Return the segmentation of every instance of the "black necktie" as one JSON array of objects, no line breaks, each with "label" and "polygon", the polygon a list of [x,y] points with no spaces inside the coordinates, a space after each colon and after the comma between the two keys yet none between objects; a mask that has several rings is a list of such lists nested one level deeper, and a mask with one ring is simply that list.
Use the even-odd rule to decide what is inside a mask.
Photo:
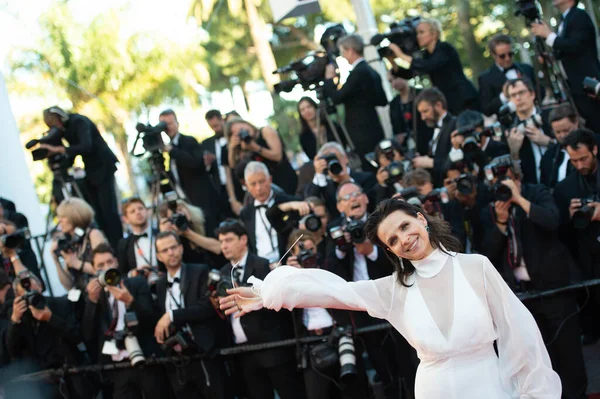
[{"label": "black necktie", "polygon": [[180,279],[177,277],[176,276],[172,282],[168,281],[168,287],[171,288],[174,284],[178,284],[180,283]]}]

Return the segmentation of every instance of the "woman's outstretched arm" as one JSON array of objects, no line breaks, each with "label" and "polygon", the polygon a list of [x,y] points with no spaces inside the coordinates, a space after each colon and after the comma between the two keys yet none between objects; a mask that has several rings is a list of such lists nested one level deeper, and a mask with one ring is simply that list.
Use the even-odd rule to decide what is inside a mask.
[{"label": "woman's outstretched arm", "polygon": [[253,288],[246,287],[229,290],[230,296],[221,299],[221,307],[229,315],[241,310],[239,316],[264,307],[273,310],[317,307],[361,311],[366,311],[374,317],[386,318],[390,304],[381,300],[381,291],[394,289],[394,277],[391,276],[374,281],[368,280],[357,282],[348,282],[336,275],[327,271],[319,269],[300,269],[288,266],[281,266],[268,274],[264,281],[251,277],[248,281],[253,284]]}]

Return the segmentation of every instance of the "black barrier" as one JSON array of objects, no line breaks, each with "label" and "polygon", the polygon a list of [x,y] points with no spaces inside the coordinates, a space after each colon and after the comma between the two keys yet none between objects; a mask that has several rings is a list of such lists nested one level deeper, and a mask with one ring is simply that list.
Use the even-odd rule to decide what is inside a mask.
[{"label": "black barrier", "polygon": [[[21,382],[41,380],[50,377],[59,377],[87,372],[100,372],[131,368],[130,362],[122,362],[113,364],[84,366],[78,367],[71,367],[68,365],[59,369],[51,369],[24,375],[15,378],[10,382]],[[327,338],[327,336],[313,336],[296,339],[290,339],[260,344],[248,345],[241,345],[229,348],[221,349],[217,354],[223,356],[230,356],[255,351],[264,350],[309,343],[321,341]],[[559,293],[578,289],[596,285],[600,285],[600,279],[593,279],[546,291],[517,293],[517,297],[522,301],[525,301],[558,294]],[[145,365],[148,366],[154,365],[179,363],[183,360],[195,360],[204,358],[206,356],[200,354],[196,355],[164,357],[160,358],[147,358]],[[392,327],[387,321],[380,324],[359,328],[354,331],[358,335],[388,329]]]}]

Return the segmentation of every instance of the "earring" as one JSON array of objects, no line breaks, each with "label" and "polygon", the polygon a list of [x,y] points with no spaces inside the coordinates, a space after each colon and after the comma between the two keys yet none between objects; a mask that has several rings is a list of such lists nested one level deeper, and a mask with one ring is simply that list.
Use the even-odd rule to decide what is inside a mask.
[{"label": "earring", "polygon": [[427,225],[425,225],[425,228],[428,233],[430,232],[430,227]]},{"label": "earring", "polygon": [[402,272],[404,271],[404,267],[403,258],[399,256],[398,255],[398,259],[400,263],[400,267]]}]

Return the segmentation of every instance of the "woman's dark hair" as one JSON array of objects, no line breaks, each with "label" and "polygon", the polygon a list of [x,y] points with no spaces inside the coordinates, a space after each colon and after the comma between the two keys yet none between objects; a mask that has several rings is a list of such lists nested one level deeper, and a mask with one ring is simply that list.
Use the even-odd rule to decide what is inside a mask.
[{"label": "woman's dark hair", "polygon": [[423,209],[399,199],[388,199],[381,202],[373,213],[369,217],[366,223],[365,232],[370,241],[383,249],[388,257],[394,265],[398,275],[398,282],[404,286],[409,287],[406,283],[407,279],[415,272],[415,268],[409,260],[403,259],[403,268],[400,261],[389,249],[387,245],[380,240],[377,234],[378,228],[382,221],[391,214],[397,211],[400,211],[411,217],[417,218],[418,214],[422,214],[425,218],[429,227],[429,236],[430,242],[433,248],[439,249],[443,252],[450,255],[450,252],[459,252],[462,250],[460,242],[457,238],[452,235],[450,225],[445,221],[439,218],[428,215]]},{"label": "woman's dark hair", "polygon": [[327,126],[326,121],[320,113],[318,104],[310,97],[305,96],[300,99],[297,104],[297,109],[301,126],[301,134],[307,132],[311,132],[310,128],[307,121],[303,118],[300,112],[300,106],[303,102],[307,102],[311,104],[315,109],[317,113],[321,117],[321,121],[320,121],[323,126]]}]

